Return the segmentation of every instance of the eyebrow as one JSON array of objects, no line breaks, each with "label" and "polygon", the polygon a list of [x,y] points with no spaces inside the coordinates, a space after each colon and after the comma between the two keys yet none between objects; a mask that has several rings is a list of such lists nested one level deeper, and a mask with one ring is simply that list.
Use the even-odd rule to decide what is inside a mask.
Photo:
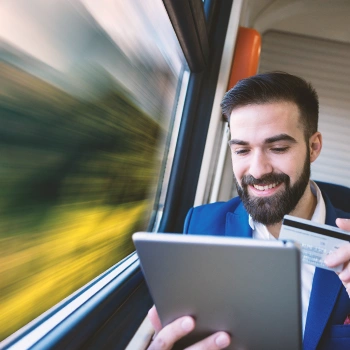
[{"label": "eyebrow", "polygon": [[296,139],[291,136],[287,134],[278,134],[280,135],[273,136],[269,138],[265,139],[265,143],[272,143],[280,141],[288,141],[293,143],[297,143]]},{"label": "eyebrow", "polygon": [[[288,141],[292,143],[297,143],[296,139],[295,139],[291,136],[287,134],[280,134],[268,138],[264,140],[264,143],[267,144],[276,142],[281,141]],[[233,139],[229,140],[229,145],[238,145],[245,146],[249,145],[249,142],[237,139]]]}]

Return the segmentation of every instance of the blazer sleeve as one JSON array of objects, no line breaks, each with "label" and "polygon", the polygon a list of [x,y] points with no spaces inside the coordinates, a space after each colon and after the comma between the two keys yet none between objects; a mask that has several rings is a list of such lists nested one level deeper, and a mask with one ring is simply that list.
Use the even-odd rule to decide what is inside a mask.
[{"label": "blazer sleeve", "polygon": [[192,216],[194,208],[191,208],[187,214],[185,220],[183,232],[184,234],[188,234],[189,233],[189,229]]}]

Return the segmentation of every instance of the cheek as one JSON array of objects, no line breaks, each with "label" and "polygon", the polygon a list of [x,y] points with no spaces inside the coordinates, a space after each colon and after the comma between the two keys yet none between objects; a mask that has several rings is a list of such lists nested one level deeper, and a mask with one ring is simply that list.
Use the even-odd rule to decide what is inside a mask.
[{"label": "cheek", "polygon": [[282,172],[289,176],[291,184],[292,185],[297,181],[302,174],[304,167],[304,159],[301,158],[303,157],[290,157],[292,158],[284,159],[283,161],[280,165],[279,172]]},{"label": "cheek", "polygon": [[245,173],[243,167],[238,164],[238,162],[234,162],[232,159],[232,165],[233,173],[235,177],[237,182],[241,185],[241,179]]}]

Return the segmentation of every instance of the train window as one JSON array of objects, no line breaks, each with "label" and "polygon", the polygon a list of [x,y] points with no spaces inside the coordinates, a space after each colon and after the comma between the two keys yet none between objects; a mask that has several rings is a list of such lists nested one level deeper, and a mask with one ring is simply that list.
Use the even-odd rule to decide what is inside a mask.
[{"label": "train window", "polygon": [[130,235],[135,231],[150,228],[153,208],[158,208],[159,197],[163,201],[159,188],[166,186],[159,180],[169,178],[164,166],[170,167],[167,155],[167,149],[174,150],[174,138],[170,133],[178,128],[179,120],[175,109],[183,99],[188,80],[188,69],[179,44],[161,0],[150,1],[64,0],[5,0],[0,3],[0,122],[1,126],[0,135],[0,275],[0,341],[126,256],[133,251]]}]

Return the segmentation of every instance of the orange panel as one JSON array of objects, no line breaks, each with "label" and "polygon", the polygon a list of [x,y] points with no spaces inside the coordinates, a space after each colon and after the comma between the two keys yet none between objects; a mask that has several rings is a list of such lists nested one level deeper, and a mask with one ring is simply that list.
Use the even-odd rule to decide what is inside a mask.
[{"label": "orange panel", "polygon": [[259,62],[261,47],[261,37],[259,33],[254,29],[242,27],[239,27],[234,55],[229,82],[228,89],[232,88],[239,80],[243,79],[256,74],[257,72]]}]

